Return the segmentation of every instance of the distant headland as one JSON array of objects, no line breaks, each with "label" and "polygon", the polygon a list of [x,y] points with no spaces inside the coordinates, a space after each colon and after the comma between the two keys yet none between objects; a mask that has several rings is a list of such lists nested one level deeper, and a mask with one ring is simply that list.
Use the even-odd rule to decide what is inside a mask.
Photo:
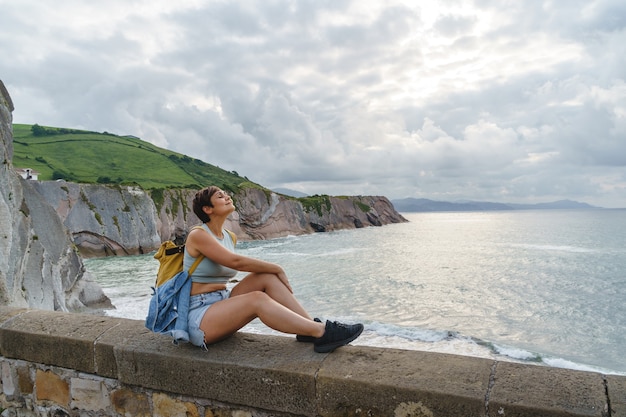
[{"label": "distant headland", "polygon": [[404,198],[391,201],[395,209],[400,212],[434,212],[457,211],[491,211],[514,210],[539,210],[562,209],[603,209],[586,203],[569,200],[560,200],[554,202],[531,204],[498,203],[490,202],[468,201],[445,202],[421,198]]}]

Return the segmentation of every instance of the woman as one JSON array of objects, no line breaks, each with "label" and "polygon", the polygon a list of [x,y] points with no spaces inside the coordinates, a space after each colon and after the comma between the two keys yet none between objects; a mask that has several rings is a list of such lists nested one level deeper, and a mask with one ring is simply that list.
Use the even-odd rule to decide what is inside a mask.
[{"label": "woman", "polygon": [[[224,221],[236,209],[230,196],[218,187],[211,186],[197,192],[193,201],[193,211],[203,223],[202,228],[195,228],[188,235],[185,246],[184,268],[188,269],[199,255],[205,256],[192,275],[191,297],[188,320],[190,339],[194,345],[203,346],[219,341],[233,334],[257,317],[266,325],[277,331],[298,335],[296,340],[314,343],[315,352],[329,352],[356,339],[364,329],[362,324],[347,325],[336,322],[321,323],[318,319],[313,320],[296,299],[284,270],[277,264],[235,254],[232,236],[223,229]],[[226,284],[239,270],[250,273],[231,289],[227,291]]]}]

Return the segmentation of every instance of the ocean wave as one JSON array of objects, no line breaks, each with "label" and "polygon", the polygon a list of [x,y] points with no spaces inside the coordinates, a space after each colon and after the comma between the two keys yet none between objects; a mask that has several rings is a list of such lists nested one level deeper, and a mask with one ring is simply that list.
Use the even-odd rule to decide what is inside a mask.
[{"label": "ocean wave", "polygon": [[567,360],[568,359],[547,357],[542,360],[548,366],[552,367],[568,369],[590,372],[600,373],[610,375],[615,375],[626,376],[626,372],[615,371],[595,366],[582,364]]},{"label": "ocean wave", "polygon": [[523,248],[527,249],[545,251],[556,251],[576,253],[593,253],[598,251],[595,249],[580,247],[565,245],[553,245],[531,244],[511,244],[510,246],[519,248]]},{"label": "ocean wave", "polygon": [[551,367],[599,373],[618,375],[626,375],[624,372],[615,371],[596,366],[579,363],[563,358],[543,355],[515,347],[493,344],[494,352],[505,357],[524,362],[529,362],[543,365]]},{"label": "ocean wave", "polygon": [[490,359],[508,362],[523,363],[590,372],[615,375],[626,375],[626,372],[622,372],[576,362],[563,358],[547,356],[518,347],[502,345],[463,335],[455,331],[423,329],[412,327],[405,327],[373,322],[366,325],[366,330],[361,337],[354,344],[365,346],[427,351]]},{"label": "ocean wave", "polygon": [[255,250],[248,249],[238,252],[243,255],[256,256],[251,254],[254,252],[262,252],[262,257],[277,257],[281,258],[288,257],[297,257],[320,258],[342,256],[352,254],[360,251],[360,249],[354,248],[346,248],[330,251],[317,253],[293,251],[275,251],[276,247],[263,247],[262,250]]},{"label": "ocean wave", "polygon": [[487,342],[481,342],[483,343],[494,351],[496,354],[508,357],[512,359],[521,361],[526,362],[532,362],[539,363],[543,362],[541,355],[526,350],[521,348],[500,345]]},{"label": "ocean wave", "polygon": [[366,324],[369,331],[376,333],[377,336],[388,337],[395,337],[405,339],[409,341],[430,342],[438,342],[446,340],[450,340],[460,337],[458,333],[453,331],[424,329],[415,327],[405,327],[391,324],[376,322],[371,322]]}]

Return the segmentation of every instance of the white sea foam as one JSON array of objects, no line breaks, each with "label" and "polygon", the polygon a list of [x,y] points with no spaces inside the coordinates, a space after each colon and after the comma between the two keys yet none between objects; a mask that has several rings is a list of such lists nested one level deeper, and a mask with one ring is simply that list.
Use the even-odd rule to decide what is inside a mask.
[{"label": "white sea foam", "polygon": [[590,253],[597,252],[597,250],[591,248],[579,247],[567,245],[553,245],[531,244],[515,244],[510,246],[521,248],[543,251],[556,251],[578,253]]},{"label": "white sea foam", "polygon": [[546,357],[548,358],[543,358],[543,362],[547,365],[552,367],[570,369],[591,372],[606,374],[611,375],[619,375],[626,376],[626,372],[616,371],[600,367],[582,364],[571,361],[561,358],[556,358]]}]

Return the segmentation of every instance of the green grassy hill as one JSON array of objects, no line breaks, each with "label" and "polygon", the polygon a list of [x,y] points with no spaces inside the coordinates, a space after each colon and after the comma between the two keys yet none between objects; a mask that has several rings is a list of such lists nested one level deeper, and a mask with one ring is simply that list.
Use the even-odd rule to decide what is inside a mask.
[{"label": "green grassy hill", "polygon": [[241,177],[235,172],[230,172],[196,159],[160,148],[135,137],[51,127],[35,125],[13,124],[14,145],[13,166],[17,168],[30,168],[40,173],[39,180],[51,180],[62,179],[79,183],[134,184],[146,189],[181,188],[199,188],[209,185],[217,185],[232,192],[250,186],[264,188]]}]

